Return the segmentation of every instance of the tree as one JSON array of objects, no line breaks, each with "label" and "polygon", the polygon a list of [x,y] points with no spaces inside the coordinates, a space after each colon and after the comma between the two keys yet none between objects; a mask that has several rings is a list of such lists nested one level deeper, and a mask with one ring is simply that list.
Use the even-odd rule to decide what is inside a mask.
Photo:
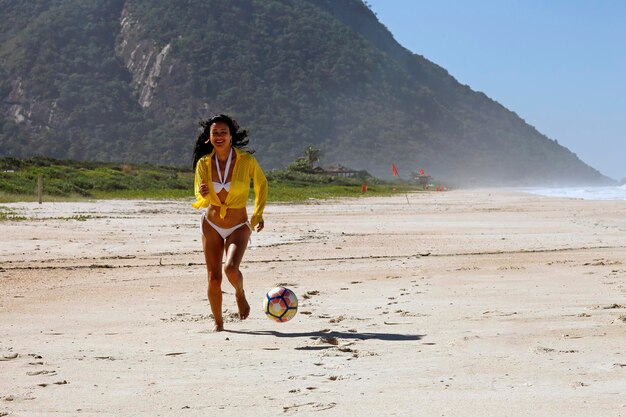
[{"label": "tree", "polygon": [[321,155],[321,150],[311,145],[305,147],[304,156],[299,157],[290,164],[287,169],[291,171],[308,172],[312,172],[314,164],[320,161]]},{"label": "tree", "polygon": [[321,150],[311,145],[310,145],[305,149],[305,153],[304,158],[307,163],[309,168],[312,169],[314,164],[320,161],[321,157]]}]

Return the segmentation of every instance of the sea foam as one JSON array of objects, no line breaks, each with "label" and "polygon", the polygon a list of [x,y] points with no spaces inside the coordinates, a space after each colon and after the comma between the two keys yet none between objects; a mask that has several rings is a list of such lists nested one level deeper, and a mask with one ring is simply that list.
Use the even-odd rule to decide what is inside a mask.
[{"label": "sea foam", "polygon": [[534,194],[553,197],[561,197],[591,200],[622,200],[626,201],[626,184],[621,186],[587,187],[548,188],[526,188],[522,191]]}]

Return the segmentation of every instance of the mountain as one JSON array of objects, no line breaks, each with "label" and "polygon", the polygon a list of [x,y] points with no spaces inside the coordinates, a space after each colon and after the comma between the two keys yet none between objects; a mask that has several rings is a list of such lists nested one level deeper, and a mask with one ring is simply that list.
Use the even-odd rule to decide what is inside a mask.
[{"label": "mountain", "polygon": [[403,48],[362,1],[358,0],[0,0],[0,156],[24,157],[38,155],[69,159],[189,165],[200,119],[216,113],[231,114],[249,131],[255,154],[265,169],[285,167],[310,144],[322,149],[324,163],[338,163],[380,175],[389,175],[392,162],[404,176],[421,168],[437,178],[464,184],[604,183],[609,180],[558,143],[546,137],[515,114],[483,94],[457,82],[445,69]]}]

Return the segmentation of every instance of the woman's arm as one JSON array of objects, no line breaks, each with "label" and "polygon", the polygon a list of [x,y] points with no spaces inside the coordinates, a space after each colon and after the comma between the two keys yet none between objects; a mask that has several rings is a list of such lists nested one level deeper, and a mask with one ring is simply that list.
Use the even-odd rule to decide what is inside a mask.
[{"label": "woman's arm", "polygon": [[202,159],[197,162],[194,183],[194,190],[196,198],[196,202],[192,204],[193,207],[198,209],[207,207],[209,206],[208,189],[206,184],[210,181],[209,176],[207,164]]},{"label": "woman's arm", "polygon": [[266,204],[268,192],[268,183],[265,175],[255,158],[253,158],[253,162],[251,165],[251,170],[250,175],[253,180],[255,195],[255,201],[253,214],[250,222],[253,229],[258,225],[257,232],[261,231],[264,227],[263,212]]}]

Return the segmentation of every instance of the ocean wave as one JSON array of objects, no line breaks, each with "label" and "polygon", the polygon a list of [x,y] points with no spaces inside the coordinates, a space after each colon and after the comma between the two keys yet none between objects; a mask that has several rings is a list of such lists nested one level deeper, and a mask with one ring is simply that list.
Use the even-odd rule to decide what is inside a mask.
[{"label": "ocean wave", "polygon": [[523,191],[528,193],[552,197],[560,197],[580,199],[591,200],[622,200],[626,201],[626,184],[620,186],[602,187],[577,187],[555,188],[541,188],[523,189]]}]

